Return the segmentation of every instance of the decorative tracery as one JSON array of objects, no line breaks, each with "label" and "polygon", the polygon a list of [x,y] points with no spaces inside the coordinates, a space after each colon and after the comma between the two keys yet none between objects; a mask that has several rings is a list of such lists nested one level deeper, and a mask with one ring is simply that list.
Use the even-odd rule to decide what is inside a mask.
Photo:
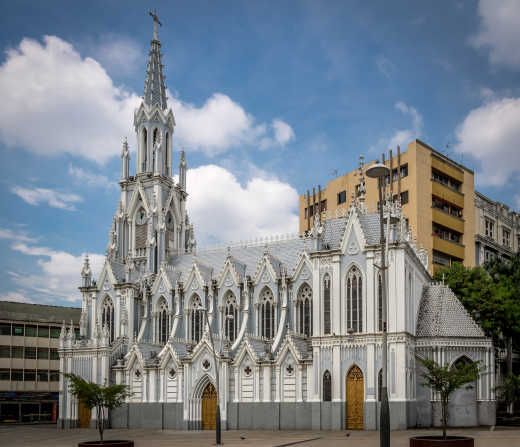
[{"label": "decorative tracery", "polygon": [[260,318],[261,336],[269,339],[274,337],[275,327],[275,314],[274,299],[272,291],[267,287],[261,292],[260,299]]},{"label": "decorative tracery", "polygon": [[188,335],[191,340],[198,343],[202,337],[203,331],[204,321],[204,317],[200,297],[195,294],[191,300],[191,305],[189,311],[189,333]]},{"label": "decorative tracery", "polygon": [[362,276],[360,271],[357,267],[353,266],[349,271],[347,275],[346,286],[346,297],[347,301],[346,305],[347,317],[347,331],[362,332],[363,328],[362,320]]},{"label": "decorative tracery", "polygon": [[156,320],[157,336],[159,343],[164,344],[166,343],[169,335],[170,321],[170,317],[168,309],[168,305],[165,299],[161,298],[157,313]]},{"label": "decorative tracery", "polygon": [[303,335],[310,336],[312,335],[312,291],[311,287],[305,284],[299,288],[296,304],[296,320],[297,332]]},{"label": "decorative tracery", "polygon": [[223,321],[225,337],[232,342],[236,339],[237,335],[238,319],[238,308],[235,296],[232,291],[228,291],[225,296],[224,300]]},{"label": "decorative tracery", "polygon": [[107,296],[103,302],[102,311],[102,317],[101,319],[103,328],[108,327],[109,337],[110,344],[114,339],[114,308],[113,303],[111,298]]},{"label": "decorative tracery", "polygon": [[331,283],[329,274],[325,274],[323,280],[324,302],[323,306],[324,312],[324,334],[326,335],[331,333],[331,304],[330,289]]}]

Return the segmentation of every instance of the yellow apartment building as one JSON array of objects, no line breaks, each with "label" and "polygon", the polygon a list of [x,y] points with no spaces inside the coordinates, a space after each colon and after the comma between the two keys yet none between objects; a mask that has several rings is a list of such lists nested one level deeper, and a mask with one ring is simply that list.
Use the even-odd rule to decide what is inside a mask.
[{"label": "yellow apartment building", "polygon": [[[393,198],[401,197],[403,213],[413,234],[417,238],[417,242],[428,251],[432,274],[442,267],[458,261],[467,266],[475,266],[475,205],[474,172],[448,157],[418,139],[409,143],[406,151],[391,153],[384,162],[391,170],[391,175],[386,178],[386,193],[392,194]],[[311,228],[314,214],[321,210],[323,220],[335,215],[337,211],[348,210],[353,197],[357,196],[360,183],[360,174],[358,169],[329,181],[324,189],[314,188],[299,196],[299,230],[301,234]],[[378,206],[377,180],[365,177],[366,188],[365,203],[370,210]],[[363,170],[375,162],[375,160],[363,166]]]}]

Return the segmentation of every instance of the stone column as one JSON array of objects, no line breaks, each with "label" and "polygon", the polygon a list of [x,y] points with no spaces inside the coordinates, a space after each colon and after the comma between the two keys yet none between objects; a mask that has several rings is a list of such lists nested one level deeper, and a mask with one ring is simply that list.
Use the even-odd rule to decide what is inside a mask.
[{"label": "stone column", "polygon": [[271,366],[269,365],[265,365],[263,369],[264,376],[263,385],[263,401],[266,402],[270,402],[271,400]]}]

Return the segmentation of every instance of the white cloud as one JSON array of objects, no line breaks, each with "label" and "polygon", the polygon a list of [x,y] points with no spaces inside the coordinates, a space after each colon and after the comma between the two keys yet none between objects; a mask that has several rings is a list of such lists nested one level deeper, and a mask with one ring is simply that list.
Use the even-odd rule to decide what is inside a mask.
[{"label": "white cloud", "polygon": [[298,200],[297,191],[290,185],[274,178],[264,178],[258,170],[259,176],[252,177],[245,185],[241,185],[232,173],[221,167],[214,165],[207,165],[187,171],[187,187],[190,192],[190,199],[187,204],[191,220],[195,225],[196,238],[201,245],[221,242],[247,240],[261,236],[284,233],[293,233],[298,231],[298,216],[297,212]]},{"label": "white cloud", "polygon": [[505,184],[509,178],[520,173],[520,153],[519,149],[520,133],[520,98],[497,98],[487,92],[484,98],[488,98],[481,106],[471,110],[464,120],[456,129],[457,144],[454,149],[461,153],[467,153],[474,157],[481,162],[481,174],[477,178],[479,185],[489,185],[500,186]]},{"label": "white cloud", "polygon": [[113,188],[117,188],[118,184],[114,181],[110,180],[107,176],[88,171],[80,167],[69,165],[68,173],[78,181],[85,185],[93,187]]},{"label": "white cloud", "polygon": [[6,239],[12,241],[32,242],[36,242],[37,239],[31,237],[27,235],[27,233],[19,231],[14,231],[10,229],[4,228],[0,228],[0,239]]},{"label": "white cloud", "polygon": [[17,195],[24,200],[28,204],[37,206],[43,203],[52,207],[71,211],[75,211],[74,203],[80,202],[84,199],[78,195],[70,193],[60,193],[50,189],[42,188],[37,188],[31,189],[18,186],[11,187],[11,192]]},{"label": "white cloud", "polygon": [[110,34],[101,36],[99,43],[92,48],[91,54],[94,54],[96,59],[110,72],[116,74],[130,74],[136,72],[139,68],[144,70],[145,66],[145,59],[140,47],[136,41],[128,37],[117,35]]},{"label": "white cloud", "polygon": [[286,144],[295,138],[295,134],[291,126],[285,122],[279,119],[274,119],[271,125],[274,131],[274,138],[277,143],[281,146],[287,145]]},{"label": "white cloud", "polygon": [[391,137],[383,137],[378,140],[377,143],[369,148],[369,152],[376,152],[385,151],[389,149],[395,149],[398,145],[402,147],[407,145],[411,141],[421,135],[423,127],[423,120],[421,115],[415,108],[400,101],[395,104],[395,108],[402,113],[402,114],[411,118],[411,124],[410,128],[395,130]]},{"label": "white cloud", "polygon": [[243,107],[228,96],[220,93],[214,93],[200,108],[177,98],[170,98],[174,112],[177,118],[176,138],[179,144],[189,150],[203,151],[208,155],[214,155],[222,153],[232,148],[244,145],[251,146],[257,145],[260,149],[264,149],[275,146],[284,146],[294,138],[294,132],[289,124],[276,118],[269,126],[264,123],[257,124],[253,116],[245,111]]},{"label": "white cloud", "polygon": [[[81,281],[80,274],[83,264],[83,259],[84,255],[76,256],[60,251],[56,251],[46,247],[40,246],[30,245],[20,242],[11,244],[12,249],[26,255],[38,257],[37,264],[41,269],[40,273],[30,275],[17,273],[11,275],[13,280],[17,285],[25,290],[31,290],[32,294],[36,293],[45,300],[54,301],[64,300],[73,302],[81,298],[78,289]],[[104,255],[96,254],[89,254],[91,268],[95,276],[100,273],[104,261]]]},{"label": "white cloud", "polygon": [[34,304],[36,302],[34,300],[30,298],[22,291],[10,291],[5,294],[1,295],[0,296],[0,300],[5,301],[17,302],[28,303]]},{"label": "white cloud", "polygon": [[[132,126],[134,109],[142,102],[136,93],[115,85],[103,66],[93,58],[81,56],[71,44],[55,36],[45,36],[42,43],[25,37],[18,47],[7,52],[7,58],[0,67],[0,96],[2,100],[0,111],[0,139],[9,147],[21,147],[41,155],[57,155],[65,153],[86,158],[101,163],[120,153],[122,137],[135,135]],[[260,146],[282,146],[294,138],[294,133],[288,124],[280,120],[273,120],[272,124],[256,123],[254,117],[227,95],[215,92],[200,108],[178,98],[169,98],[179,126],[176,129],[176,141],[190,150],[200,150],[209,155],[218,154],[241,145]],[[131,41],[120,40],[102,48],[96,57],[105,63],[110,68],[121,63],[120,57],[127,64],[138,65],[137,60],[132,60],[138,50]],[[126,55],[127,50],[131,53],[130,61]],[[140,65],[144,70],[144,59]]]},{"label": "white cloud", "polygon": [[100,162],[120,153],[122,136],[130,135],[134,109],[141,101],[137,95],[115,86],[101,65],[92,58],[82,58],[72,45],[55,36],[45,36],[42,43],[24,37],[18,48],[9,50],[5,61],[0,67],[0,96],[2,100],[0,111],[0,139],[9,146],[21,146],[40,155],[53,155],[68,153]]},{"label": "white cloud", "polygon": [[515,69],[520,68],[520,53],[518,50],[518,43],[520,40],[520,2],[517,0],[480,0],[478,10],[481,20],[479,27],[478,33],[470,38],[470,44],[476,48],[486,47],[490,49],[489,60],[492,65],[503,65]]}]

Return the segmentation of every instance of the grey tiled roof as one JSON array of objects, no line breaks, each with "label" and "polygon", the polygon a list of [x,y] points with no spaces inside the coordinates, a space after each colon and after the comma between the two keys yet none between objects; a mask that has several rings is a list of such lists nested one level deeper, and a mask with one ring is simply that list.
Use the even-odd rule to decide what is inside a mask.
[{"label": "grey tiled roof", "polygon": [[60,306],[53,306],[37,304],[23,303],[4,301],[0,301],[0,319],[5,320],[36,322],[44,322],[61,324],[64,320],[68,325],[72,319],[75,325],[79,324],[81,313],[81,308],[66,307]]},{"label": "grey tiled roof", "polygon": [[335,249],[339,248],[345,229],[347,221],[347,217],[341,217],[327,220],[323,223],[324,228],[322,236],[322,241],[324,245],[329,247],[329,249]]},{"label": "grey tiled roof", "polygon": [[371,214],[361,214],[359,217],[361,226],[363,230],[367,244],[372,245],[379,244],[380,240],[380,219],[377,213]]},{"label": "grey tiled roof", "polygon": [[419,308],[417,319],[417,328],[416,335],[419,337],[483,337],[485,336],[482,330],[465,309],[460,301],[448,286],[441,284],[433,284],[425,286]]},{"label": "grey tiled roof", "polygon": [[304,359],[312,356],[312,352],[310,350],[311,346],[312,346],[310,338],[306,338],[292,334],[292,335],[288,336],[292,339],[292,342],[297,352],[300,359]]}]

